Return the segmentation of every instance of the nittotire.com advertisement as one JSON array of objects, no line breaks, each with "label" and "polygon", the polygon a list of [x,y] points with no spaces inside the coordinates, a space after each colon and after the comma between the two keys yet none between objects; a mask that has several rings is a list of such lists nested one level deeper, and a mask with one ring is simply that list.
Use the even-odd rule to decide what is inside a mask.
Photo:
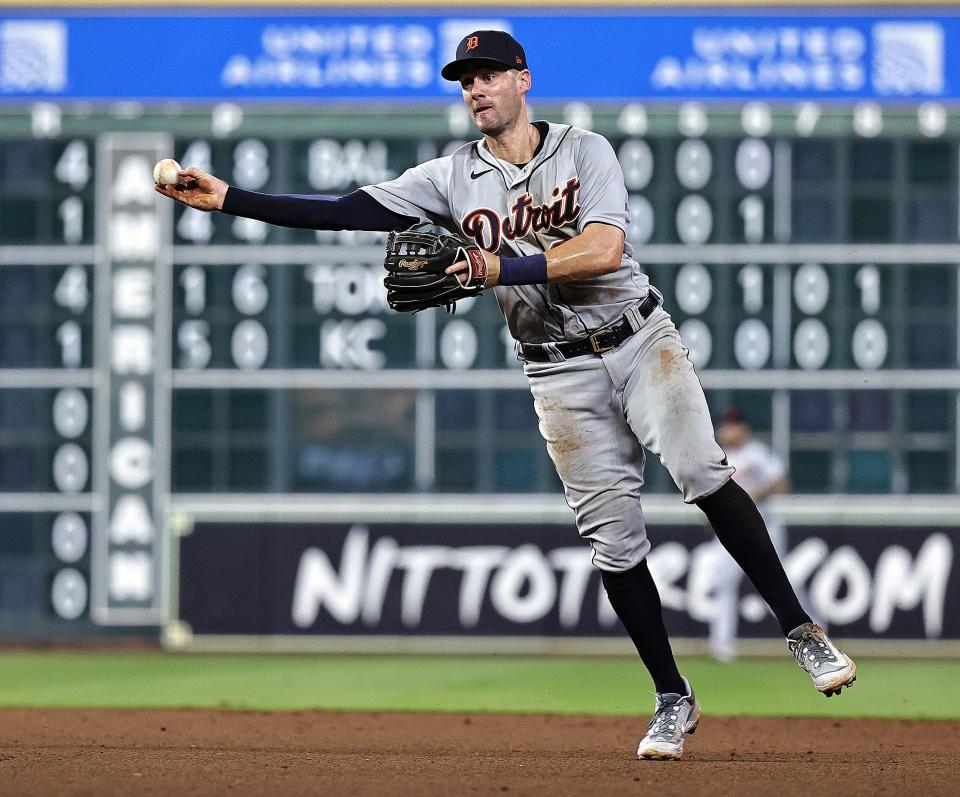
[{"label": "nittotire.com advertisement", "polygon": [[[553,637],[623,636],[623,632],[605,596],[588,547],[570,526],[547,524],[446,524],[201,522],[180,542],[179,618],[197,635],[363,635]],[[960,528],[798,526],[790,531],[784,567],[816,620],[828,624],[833,634],[847,638],[960,640],[960,585],[953,561]],[[705,527],[666,525],[649,530],[653,548],[647,559],[659,587],[668,628],[675,637],[704,637],[713,612],[717,550]],[[745,578],[741,584],[739,634],[744,637],[779,636],[777,625]]]}]

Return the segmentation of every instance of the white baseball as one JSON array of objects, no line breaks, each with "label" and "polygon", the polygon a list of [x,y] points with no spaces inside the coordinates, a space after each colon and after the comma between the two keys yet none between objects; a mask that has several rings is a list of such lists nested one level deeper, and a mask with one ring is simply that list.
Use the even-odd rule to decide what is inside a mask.
[{"label": "white baseball", "polygon": [[180,163],[170,158],[166,158],[159,161],[155,166],[153,172],[153,177],[156,184],[162,186],[178,184],[179,180],[178,173],[181,169]]}]

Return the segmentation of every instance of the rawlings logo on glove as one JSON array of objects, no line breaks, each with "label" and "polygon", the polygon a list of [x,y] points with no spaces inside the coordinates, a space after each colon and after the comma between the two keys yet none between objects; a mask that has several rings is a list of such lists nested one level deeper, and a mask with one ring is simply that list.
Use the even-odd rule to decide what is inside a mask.
[{"label": "rawlings logo on glove", "polygon": [[[482,292],[487,275],[487,267],[483,252],[476,244],[449,235],[420,231],[415,227],[409,230],[391,232],[388,237],[384,266],[388,273],[384,279],[389,307],[399,311],[415,312],[432,307],[444,307],[452,313],[458,300],[478,296]],[[445,269],[460,261],[467,261],[468,270],[446,275]]]}]

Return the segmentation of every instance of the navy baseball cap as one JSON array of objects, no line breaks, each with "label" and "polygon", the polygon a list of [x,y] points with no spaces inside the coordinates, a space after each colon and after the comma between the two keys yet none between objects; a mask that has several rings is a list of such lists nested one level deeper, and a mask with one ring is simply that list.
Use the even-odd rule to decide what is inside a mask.
[{"label": "navy baseball cap", "polygon": [[521,45],[509,34],[503,31],[491,30],[481,30],[468,34],[459,44],[456,51],[456,58],[441,69],[442,78],[452,81],[457,81],[463,68],[478,65],[485,62],[498,64],[505,68],[522,70],[528,68],[525,53]]}]

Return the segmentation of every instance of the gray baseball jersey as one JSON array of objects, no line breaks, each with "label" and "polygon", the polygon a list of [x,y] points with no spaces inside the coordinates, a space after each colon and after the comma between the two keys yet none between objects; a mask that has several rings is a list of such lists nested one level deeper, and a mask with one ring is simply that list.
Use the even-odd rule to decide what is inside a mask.
[{"label": "gray baseball jersey", "polygon": [[[600,135],[568,125],[549,124],[547,135],[537,155],[522,168],[494,157],[483,140],[466,144],[448,156],[413,167],[394,180],[363,188],[377,201],[392,211],[445,227],[476,241],[483,249],[509,257],[540,253],[581,233],[590,222],[610,224],[626,232],[629,222],[628,199],[619,162],[609,142]],[[646,298],[649,283],[627,242],[618,272],[585,279],[545,285],[496,286],[495,293],[513,338],[526,343],[575,340],[619,319],[626,310]]]},{"label": "gray baseball jersey", "polygon": [[[554,343],[578,339],[627,315],[637,331],[613,350],[568,360],[524,363],[542,433],[576,517],[579,533],[593,545],[595,563],[604,570],[626,570],[636,565],[650,550],[639,500],[644,468],[644,449],[658,455],[689,502],[697,500],[724,484],[732,472],[713,436],[713,428],[703,391],[670,316],[660,307],[645,318],[631,311],[646,298],[651,286],[626,242],[618,271],[585,279],[540,285],[496,286],[496,295],[513,337],[525,343]],[[626,231],[629,222],[627,194],[620,165],[612,147],[602,136],[574,127],[550,124],[538,153],[522,168],[495,158],[483,141],[467,144],[450,155],[410,169],[396,179],[363,189],[387,209],[459,232],[489,251],[511,256],[536,254],[579,235],[590,222],[608,223]]]}]

